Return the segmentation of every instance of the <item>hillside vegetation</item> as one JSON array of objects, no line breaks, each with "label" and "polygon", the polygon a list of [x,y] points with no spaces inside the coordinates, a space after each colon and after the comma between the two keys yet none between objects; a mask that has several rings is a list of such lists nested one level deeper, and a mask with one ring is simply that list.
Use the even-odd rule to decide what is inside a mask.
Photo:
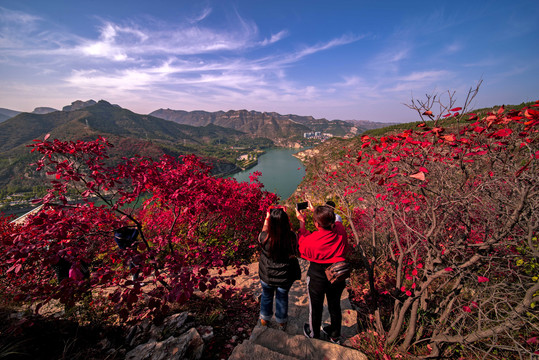
[{"label": "hillside vegetation", "polygon": [[350,229],[355,243],[355,269],[349,289],[358,308],[358,321],[363,327],[356,340],[357,346],[377,359],[410,353],[416,356],[475,359],[530,358],[539,355],[538,305],[539,301],[539,102],[510,107],[503,106],[462,113],[463,109],[452,104],[437,114],[427,105],[414,108],[425,120],[372,131],[352,139],[333,139],[301,154],[307,168],[307,175],[296,191],[297,200],[308,198],[319,204],[332,198]]},{"label": "hillside vegetation", "polygon": [[[478,116],[452,104],[437,114],[427,106],[416,107],[420,115],[427,117],[412,129],[385,132],[383,136],[364,135],[351,139],[334,139],[302,153],[309,174],[298,188],[295,201],[309,199],[317,204],[333,199],[355,246],[349,260],[354,269],[347,289],[358,314],[359,333],[351,341],[371,359],[451,358],[466,359],[535,358],[539,353],[539,237],[539,102],[516,109],[501,106]],[[110,151],[124,151],[99,135],[95,140],[59,140],[48,134],[31,145],[36,167],[31,169],[49,180],[46,195],[37,200],[44,208],[18,225],[0,216],[0,301],[11,306],[31,308],[35,313],[43,312],[48,304],[63,305],[66,317],[81,324],[90,321],[124,326],[161,321],[174,307],[191,305],[198,294],[218,295],[226,302],[247,304],[252,311],[252,296],[235,293],[234,278],[222,276],[228,265],[239,275],[249,271],[244,265],[257,258],[256,239],[268,207],[277,203],[277,196],[264,190],[255,173],[249,183],[212,176],[206,162],[194,155],[149,157],[135,155],[115,161]],[[146,133],[149,140],[138,138],[139,145],[154,144],[158,153],[163,143],[175,146],[172,139],[154,143],[152,135],[175,130],[188,143],[195,140],[187,127],[168,122],[153,124],[114,106],[113,115],[100,113],[111,104],[99,103],[73,112],[57,125],[93,136],[92,121],[98,129],[115,128],[117,121],[124,124],[123,132]],[[21,313],[20,330],[32,329],[34,317]],[[67,200],[74,193],[82,200],[76,204]],[[456,119],[448,126],[441,126],[448,117]],[[220,131],[216,124],[209,124],[208,131]],[[238,131],[227,129],[232,137]],[[203,312],[200,305],[192,311]]]},{"label": "hillside vegetation", "polygon": [[60,111],[44,114],[21,113],[0,124],[0,185],[5,195],[20,191],[40,191],[45,175],[36,175],[29,165],[36,160],[27,147],[35,139],[43,138],[47,133],[58,139],[74,141],[83,140],[93,140],[100,136],[106,137],[116,147],[109,152],[114,162],[123,157],[129,157],[139,154],[159,158],[163,153],[175,156],[183,154],[196,154],[205,158],[213,165],[215,174],[232,172],[239,170],[234,163],[237,153],[231,146],[250,148],[265,148],[274,145],[270,139],[256,137],[230,128],[226,128],[211,124],[200,127],[180,124],[146,115],[140,115],[100,100],[93,105],[78,108],[68,111]]}]

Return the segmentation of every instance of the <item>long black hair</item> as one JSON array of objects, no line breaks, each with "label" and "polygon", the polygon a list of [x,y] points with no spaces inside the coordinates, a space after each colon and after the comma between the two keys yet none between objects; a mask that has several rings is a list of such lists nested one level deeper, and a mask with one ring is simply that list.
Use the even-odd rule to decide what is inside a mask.
[{"label": "long black hair", "polygon": [[268,233],[266,239],[264,240],[264,244],[269,241],[269,247],[268,249],[270,257],[274,260],[286,260],[292,255],[296,255],[296,237],[294,232],[292,231],[288,215],[284,210],[280,208],[272,209],[271,208],[268,226]]}]

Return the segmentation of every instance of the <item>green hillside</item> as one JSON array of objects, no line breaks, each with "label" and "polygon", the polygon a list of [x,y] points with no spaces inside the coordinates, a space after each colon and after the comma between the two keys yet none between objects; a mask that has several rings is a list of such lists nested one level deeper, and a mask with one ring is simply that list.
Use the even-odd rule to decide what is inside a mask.
[{"label": "green hillside", "polygon": [[42,138],[47,134],[51,134],[51,138],[74,141],[79,140],[92,140],[100,136],[106,137],[115,147],[109,152],[113,157],[112,161],[138,154],[157,158],[164,153],[176,156],[184,154],[195,154],[208,159],[213,164],[215,174],[230,173],[238,169],[234,162],[239,152],[231,147],[262,148],[272,146],[274,142],[265,138],[258,138],[233,129],[221,127],[213,124],[201,127],[180,124],[151,116],[137,114],[104,101],[100,101],[94,105],[71,111],[60,111],[44,114],[21,113],[0,124],[0,197],[19,191],[38,191],[44,183],[43,173],[36,173],[31,165],[36,159],[27,146],[35,139]]}]

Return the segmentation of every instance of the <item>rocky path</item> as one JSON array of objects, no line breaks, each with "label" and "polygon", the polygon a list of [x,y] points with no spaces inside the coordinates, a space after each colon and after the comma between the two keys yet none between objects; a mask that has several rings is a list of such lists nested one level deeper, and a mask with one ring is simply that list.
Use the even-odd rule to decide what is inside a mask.
[{"label": "rocky path", "polygon": [[[346,289],[341,299],[341,306],[343,313],[342,335],[345,340],[344,346],[337,345],[324,340],[308,339],[303,334],[303,324],[307,322],[309,313],[307,287],[305,280],[308,263],[300,259],[300,264],[302,268],[302,280],[294,282],[289,294],[289,322],[285,332],[278,330],[275,322],[270,323],[269,327],[256,326],[253,330],[250,339],[237,346],[228,360],[251,359],[350,359],[367,360],[366,356],[362,353],[349,347],[349,338],[357,334],[356,312],[351,308]],[[250,274],[236,277],[236,287],[252,290],[257,296],[261,293],[258,275],[258,263],[249,265]],[[329,323],[329,314],[325,305],[323,316],[323,323]]]}]

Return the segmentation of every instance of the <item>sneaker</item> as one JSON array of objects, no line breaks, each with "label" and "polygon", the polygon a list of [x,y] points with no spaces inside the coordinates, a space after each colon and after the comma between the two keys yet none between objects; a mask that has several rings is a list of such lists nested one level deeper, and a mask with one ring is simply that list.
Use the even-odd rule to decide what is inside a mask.
[{"label": "sneaker", "polygon": [[261,318],[260,321],[261,326],[268,326],[268,322],[265,320]]},{"label": "sneaker", "polygon": [[285,323],[278,323],[278,329],[282,331],[285,331],[287,326],[287,325],[286,321]]},{"label": "sneaker", "polygon": [[307,338],[311,338],[313,337],[311,332],[310,325],[306,323],[305,322],[303,329],[304,334]]},{"label": "sneaker", "polygon": [[330,342],[340,345],[342,345],[342,341],[340,337],[331,337],[330,335],[331,331],[330,330],[331,326],[330,325],[326,325],[326,326],[321,327],[321,332],[326,335]]}]

